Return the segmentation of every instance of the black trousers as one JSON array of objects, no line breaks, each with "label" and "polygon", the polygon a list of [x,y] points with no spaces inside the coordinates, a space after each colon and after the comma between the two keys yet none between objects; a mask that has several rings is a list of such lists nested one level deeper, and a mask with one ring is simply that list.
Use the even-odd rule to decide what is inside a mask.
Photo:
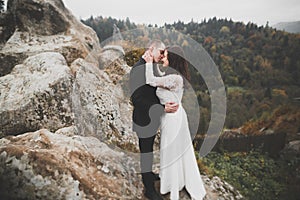
[{"label": "black trousers", "polygon": [[147,138],[139,138],[140,157],[140,161],[142,180],[146,190],[153,190],[154,188],[154,176],[152,171],[153,159],[153,147],[156,134],[154,136]]},{"label": "black trousers", "polygon": [[[150,108],[149,113],[150,118],[146,120],[141,124],[135,123],[133,124],[134,130],[137,134],[139,138],[140,158],[140,164],[143,183],[146,189],[146,190],[150,191],[154,189],[154,182],[155,178],[153,172],[152,173],[153,157],[153,150],[154,142],[158,129],[160,125],[160,118],[164,112],[164,108],[161,104],[157,104],[153,106]],[[146,113],[145,115],[141,115],[143,116],[147,116]],[[148,122],[149,124],[145,123]]]}]

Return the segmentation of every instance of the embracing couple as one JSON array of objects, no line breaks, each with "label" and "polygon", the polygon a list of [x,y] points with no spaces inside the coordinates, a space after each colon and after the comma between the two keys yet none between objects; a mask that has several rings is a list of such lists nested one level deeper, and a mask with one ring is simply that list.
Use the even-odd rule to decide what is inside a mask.
[{"label": "embracing couple", "polygon": [[[199,200],[203,199],[206,193],[198,168],[194,152],[190,133],[186,113],[181,103],[183,93],[189,79],[188,66],[182,47],[176,46],[167,47],[159,40],[153,40],[148,44],[147,49],[140,60],[131,68],[130,77],[131,99],[134,108],[133,113],[133,129],[137,134],[139,139],[140,157],[140,162],[142,179],[145,189],[145,196],[150,199],[157,200],[162,199],[162,194],[170,193],[171,200],[179,200],[179,191],[185,187],[192,199]],[[153,158],[153,148],[154,142],[158,129],[160,129],[161,138],[160,145],[160,170],[159,175],[152,172]],[[154,182],[160,179],[160,194],[155,189]],[[161,61],[165,70],[161,71],[157,64]]]}]

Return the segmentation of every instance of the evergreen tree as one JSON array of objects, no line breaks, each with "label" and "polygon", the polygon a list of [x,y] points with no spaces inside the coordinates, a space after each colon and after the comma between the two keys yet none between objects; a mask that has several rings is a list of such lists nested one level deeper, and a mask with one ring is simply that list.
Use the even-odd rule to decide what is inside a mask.
[{"label": "evergreen tree", "polygon": [[[275,98],[272,93],[273,88],[277,91],[283,91],[283,95],[279,95],[279,97],[287,96],[290,100],[300,95],[300,77],[300,59],[299,55],[300,49],[300,41],[299,34],[291,34],[273,29],[268,25],[259,27],[253,23],[234,22],[230,19],[218,19],[215,17],[211,19],[205,19],[200,23],[193,21],[186,23],[179,20],[171,24],[165,23],[163,27],[170,30],[176,30],[188,35],[197,42],[202,44],[203,48],[208,52],[218,67],[225,85],[228,99],[228,113],[226,119],[225,126],[231,128],[236,128],[248,121],[252,119],[258,119],[264,115],[269,114],[280,104],[287,103],[284,98]],[[101,17],[93,17],[83,22],[95,29],[101,41],[112,36],[113,31],[112,29],[114,23],[121,31],[125,31],[137,27],[127,18],[124,20],[117,20],[110,17],[105,18]],[[203,109],[208,110],[210,109],[209,95],[204,93],[207,89],[202,77],[193,67],[190,67],[191,73],[191,83],[197,93],[199,104]],[[209,112],[203,114],[200,123],[200,131],[205,131],[210,119]],[[184,46],[189,46],[189,42],[185,38],[181,37],[171,39],[175,42]],[[164,38],[164,34],[157,34],[156,37],[168,42],[169,38]],[[139,54],[133,53],[128,58],[133,62]],[[149,27],[159,27],[156,25],[148,24]]]},{"label": "evergreen tree", "polygon": [[2,0],[0,0],[0,12],[1,14],[4,10],[4,1]]}]

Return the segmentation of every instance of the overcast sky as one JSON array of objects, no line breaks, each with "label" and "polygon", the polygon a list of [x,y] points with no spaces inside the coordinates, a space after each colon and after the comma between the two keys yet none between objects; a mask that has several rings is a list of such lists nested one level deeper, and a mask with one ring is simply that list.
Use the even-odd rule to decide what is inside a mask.
[{"label": "overcast sky", "polygon": [[246,23],[250,21],[260,25],[266,25],[267,21],[272,25],[279,22],[294,21],[300,21],[300,0],[147,0],[101,0],[63,0],[66,6],[79,18],[85,19],[91,16],[102,16],[106,17],[110,16],[119,19],[126,19],[127,16],[132,22],[139,23],[163,25],[165,22],[172,23],[179,20],[188,22],[192,19],[201,22],[204,18],[208,19],[214,17],[231,19],[234,21],[242,21]]},{"label": "overcast sky", "polygon": [[132,22],[139,23],[163,25],[165,22],[170,23],[180,20],[185,22],[189,22],[192,19],[199,22],[205,18],[208,19],[214,17],[231,19],[234,21],[241,21],[245,23],[252,22],[261,25],[266,25],[267,21],[272,25],[279,22],[296,21],[300,21],[300,0],[146,0],[148,1],[142,0],[63,0],[66,5],[78,19],[85,19],[93,15],[94,17],[99,16],[107,17],[110,16],[119,19],[126,19],[127,16]]}]

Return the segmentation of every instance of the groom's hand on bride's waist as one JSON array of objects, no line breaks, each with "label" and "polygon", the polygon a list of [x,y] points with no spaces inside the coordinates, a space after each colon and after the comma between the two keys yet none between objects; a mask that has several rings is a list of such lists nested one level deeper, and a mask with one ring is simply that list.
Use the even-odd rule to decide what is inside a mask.
[{"label": "groom's hand on bride's waist", "polygon": [[174,102],[167,102],[164,107],[165,107],[165,112],[168,113],[173,113],[177,111],[178,110],[179,104]]}]

